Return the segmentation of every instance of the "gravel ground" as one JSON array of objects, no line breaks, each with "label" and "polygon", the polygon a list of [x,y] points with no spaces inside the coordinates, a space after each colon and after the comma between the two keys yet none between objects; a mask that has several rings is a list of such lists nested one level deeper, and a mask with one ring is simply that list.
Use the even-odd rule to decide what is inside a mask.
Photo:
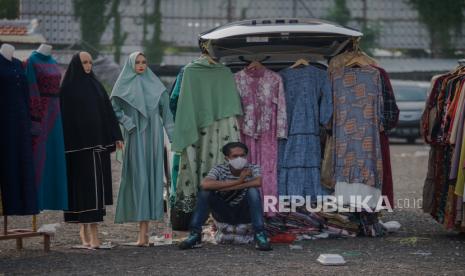
[{"label": "gravel ground", "polygon": [[[79,242],[77,225],[62,224],[52,241],[52,250],[49,254],[43,252],[40,238],[27,239],[24,243],[25,249],[21,251],[15,250],[15,241],[0,241],[0,274],[45,274],[52,275],[111,274],[116,275],[127,274],[186,275],[217,275],[225,272],[231,275],[267,275],[271,274],[298,275],[325,274],[330,275],[351,274],[388,274],[465,275],[465,235],[447,232],[419,209],[424,177],[426,173],[428,147],[424,145],[405,145],[401,143],[395,143],[390,146],[397,203],[395,212],[384,215],[384,220],[398,220],[402,225],[400,232],[381,238],[362,238],[307,241],[301,243],[303,250],[291,250],[287,245],[275,245],[272,252],[258,252],[250,246],[240,246],[206,245],[201,249],[180,252],[174,245],[146,248],[129,248],[120,246],[108,251],[72,250],[71,246]],[[112,220],[114,216],[114,205],[99,229],[102,240],[118,243],[136,240],[137,224],[115,225]],[[343,255],[347,261],[346,266],[330,267],[319,265],[315,259],[322,253],[335,253]],[[38,224],[62,222],[62,214],[58,212],[47,212],[39,216]],[[32,219],[21,217],[10,218],[11,227],[27,227]],[[119,164],[114,164],[114,183],[118,183]],[[115,185],[115,197],[117,193],[117,185]]]}]

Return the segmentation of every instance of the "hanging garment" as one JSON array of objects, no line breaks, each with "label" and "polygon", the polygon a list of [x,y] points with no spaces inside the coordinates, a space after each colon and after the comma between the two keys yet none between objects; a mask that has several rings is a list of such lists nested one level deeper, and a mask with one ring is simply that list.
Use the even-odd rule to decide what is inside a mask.
[{"label": "hanging garment", "polygon": [[[459,164],[461,156],[462,148],[463,144],[465,117],[465,109],[462,108],[457,111],[461,113],[458,113],[456,117],[457,121],[451,135],[450,143],[456,145],[453,149],[453,154],[449,179],[453,180],[458,178],[460,164]],[[459,105],[463,107],[464,103],[465,89],[465,85],[462,84],[462,86]],[[459,187],[456,191],[457,195],[462,196],[464,195],[460,193]],[[463,175],[462,171],[460,174]],[[458,184],[461,185],[463,184]]]},{"label": "hanging garment", "polygon": [[335,110],[333,122],[333,131],[335,143],[334,161],[336,186],[335,191],[336,196],[343,196],[343,204],[349,204],[351,196],[371,197],[367,205],[375,208],[381,195],[383,172],[382,158],[380,140],[380,133],[383,129],[382,122],[382,113],[383,101],[381,87],[380,74],[378,70],[370,66],[364,66],[360,68],[350,68],[344,67],[332,73],[332,79],[335,104]]},{"label": "hanging garment", "polygon": [[381,87],[382,91],[383,103],[382,111],[383,117],[382,115],[383,130],[388,131],[396,127],[398,122],[399,116],[400,111],[397,105],[394,92],[391,83],[388,73],[382,68],[375,66],[371,66],[378,70],[380,74]]},{"label": "hanging garment", "polygon": [[240,118],[239,123],[241,134],[241,141],[247,145],[249,149],[248,158],[249,162],[260,165],[262,172],[262,196],[278,196],[277,182],[278,138],[287,138],[287,119],[285,95],[281,76],[274,72],[265,68],[258,68],[256,69],[245,69],[235,74],[235,80],[241,98],[244,116]]},{"label": "hanging garment", "polygon": [[381,148],[383,164],[383,176],[382,195],[387,197],[392,208],[394,205],[393,181],[392,174],[392,168],[391,168],[389,139],[387,132],[392,129],[395,128],[398,122],[400,112],[396,102],[395,95],[388,75],[386,71],[380,67],[372,66],[376,68],[380,73],[383,101],[383,125],[384,131],[380,133]]},{"label": "hanging garment", "polygon": [[[181,154],[173,151],[172,156],[172,163],[170,195],[170,203],[172,208],[175,204],[176,198],[176,185],[179,172],[179,165],[181,157]],[[175,116],[176,114],[178,101],[181,87],[182,79],[184,71],[184,67],[182,67],[176,78],[175,82],[172,88],[170,95],[170,109],[173,115],[173,119],[175,120]]]},{"label": "hanging garment", "polygon": [[34,171],[32,154],[31,129],[31,120],[29,108],[29,90],[25,74],[20,61],[14,58],[10,61],[0,54],[0,84],[2,95],[2,99],[0,102],[0,124],[2,127],[2,133],[0,137],[0,189],[1,193],[0,198],[0,214],[9,215],[29,215],[38,213],[37,190],[34,180]]},{"label": "hanging garment", "polygon": [[176,119],[172,148],[172,151],[181,152],[190,145],[198,141],[200,137],[199,129],[207,127],[215,121],[233,116],[242,115],[240,98],[236,88],[233,75],[230,69],[221,64],[210,64],[206,58],[201,58],[185,66],[181,85],[180,96],[178,101]]},{"label": "hanging garment", "polygon": [[431,148],[429,154],[428,160],[427,175],[424,182],[422,198],[422,208],[423,212],[427,213],[432,214],[432,213],[434,198],[435,172],[435,168],[436,168],[434,161],[436,160],[436,155],[435,157],[436,150],[433,149],[435,148]]},{"label": "hanging garment", "polygon": [[116,116],[123,127],[123,136],[125,143],[120,188],[117,203],[115,218],[115,223],[134,222],[162,219],[164,211],[163,205],[164,145],[164,128],[171,141],[174,125],[172,115],[169,109],[169,97],[165,87],[148,67],[142,74],[137,74],[135,70],[135,61],[140,52],[134,52],[128,59],[113,89],[111,100]]},{"label": "hanging garment", "polygon": [[1,189],[1,185],[0,188],[0,216],[3,216],[4,212],[3,214],[3,205],[2,198]]},{"label": "hanging garment", "polygon": [[176,78],[175,82],[171,90],[170,97],[170,109],[173,115],[174,120],[176,118],[176,114],[178,102],[180,94],[182,81],[185,67],[182,67]]},{"label": "hanging garment", "polygon": [[458,95],[460,96],[454,97],[457,99],[456,103],[456,107],[454,110],[454,114],[452,114],[454,118],[453,121],[451,128],[450,134],[449,141],[450,144],[457,145],[461,144],[461,133],[460,133],[463,128],[463,121],[465,110],[465,86],[463,81],[460,86],[456,86],[456,93],[460,94]]},{"label": "hanging garment", "polygon": [[289,68],[285,69],[280,72],[284,84],[288,126],[288,140],[279,140],[278,169],[278,191],[279,195],[301,196],[315,196],[324,195],[329,192],[321,186],[320,179],[321,149],[320,146],[320,125],[327,125],[332,115],[333,111],[332,94],[330,84],[326,72],[313,66],[308,66],[301,68]]},{"label": "hanging garment", "polygon": [[60,100],[63,122],[68,182],[68,195],[69,209],[63,213],[65,222],[93,223],[102,221],[105,214],[105,206],[113,204],[110,152],[115,150],[115,141],[122,140],[122,135],[108,96],[104,88],[92,72],[88,74],[84,72],[78,52],[73,57],[66,72],[60,91]]},{"label": "hanging garment", "polygon": [[447,229],[454,229],[465,232],[465,216],[463,199],[465,176],[465,149],[464,144],[465,130],[463,125],[465,118],[463,105],[465,94],[465,67],[460,66],[449,73],[433,77],[431,84],[429,96],[426,103],[426,107],[422,117],[422,133],[427,143],[431,144],[430,157],[428,161],[428,173],[425,180],[423,198],[424,202],[423,207],[424,211],[430,213],[433,218],[443,225]]},{"label": "hanging garment", "polygon": [[56,62],[52,57],[34,51],[31,55],[25,62],[25,66],[26,76],[29,84],[33,135],[33,149],[35,173],[35,180],[38,191],[39,210],[66,210],[68,206],[67,182],[62,123],[59,99],[59,93],[61,77],[60,70]]},{"label": "hanging garment", "polygon": [[234,76],[230,69],[221,64],[210,64],[207,58],[200,58],[185,66],[182,78],[177,105],[175,127],[172,150],[181,154],[179,167],[180,169],[176,186],[176,198],[173,210],[173,227],[177,229],[185,229],[189,220],[189,215],[193,210],[198,189],[202,180],[208,173],[213,166],[223,162],[224,158],[221,150],[225,143],[239,141],[240,135],[236,117],[242,113],[240,98],[235,85]]},{"label": "hanging garment", "polygon": [[200,130],[200,139],[194,144],[187,147],[181,154],[180,167],[179,175],[177,181],[175,209],[180,212],[187,213],[191,213],[194,209],[196,201],[196,196],[201,182],[213,167],[224,162],[224,156],[222,152],[222,148],[226,143],[240,141],[240,134],[236,116],[216,121],[209,126]]},{"label": "hanging garment", "polygon": [[381,194],[387,198],[391,207],[394,208],[394,198],[392,170],[390,158],[390,149],[389,138],[385,131],[380,133],[380,143],[382,158],[382,167],[383,173]]}]

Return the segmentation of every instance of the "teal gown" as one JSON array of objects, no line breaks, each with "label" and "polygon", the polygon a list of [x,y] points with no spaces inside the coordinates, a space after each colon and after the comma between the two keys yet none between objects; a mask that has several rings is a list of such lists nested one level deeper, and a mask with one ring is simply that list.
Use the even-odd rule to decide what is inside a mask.
[{"label": "teal gown", "polygon": [[[164,212],[163,204],[164,158],[164,128],[170,140],[174,127],[173,117],[169,107],[169,96],[161,82],[155,76],[156,82],[152,84],[142,81],[142,85],[128,86],[121,89],[120,93],[116,92],[118,81],[113,91],[111,101],[117,118],[123,127],[123,138],[125,143],[120,187],[117,202],[115,218],[115,223],[136,222],[162,219]],[[155,96],[151,94],[154,90],[159,91]],[[145,76],[133,76],[134,79]],[[131,92],[131,88],[138,89]],[[140,97],[135,99],[130,97]]]},{"label": "teal gown", "polygon": [[[126,123],[123,129],[123,138],[125,142],[120,188],[118,196],[115,219],[115,223],[147,221],[148,220],[157,220],[163,218],[163,194],[164,166],[163,162],[164,142],[163,128],[165,128],[170,139],[174,125],[171,113],[169,109],[169,99],[168,95],[165,91],[161,97],[159,103],[152,110],[148,112],[147,125],[142,131],[140,128],[140,115],[137,110],[133,109],[127,104],[117,98],[112,98],[112,104],[117,117],[120,122],[130,119],[133,124]],[[125,127],[130,124],[129,130]]]}]

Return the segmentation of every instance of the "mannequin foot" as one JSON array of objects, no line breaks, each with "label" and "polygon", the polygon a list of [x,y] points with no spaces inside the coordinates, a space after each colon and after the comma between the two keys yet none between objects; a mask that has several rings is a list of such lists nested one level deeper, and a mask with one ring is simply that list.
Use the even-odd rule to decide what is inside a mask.
[{"label": "mannequin foot", "polygon": [[90,227],[90,247],[93,248],[98,248],[100,246],[100,242],[98,238],[98,233],[97,224],[91,224]]},{"label": "mannequin foot", "polygon": [[148,236],[145,236],[145,238],[141,238],[140,236],[136,243],[138,247],[139,246],[148,246],[149,244],[149,240]]},{"label": "mannequin foot", "polygon": [[81,224],[80,229],[80,234],[81,242],[83,247],[89,247],[91,246],[90,239],[90,231],[87,224]]},{"label": "mannequin foot", "polygon": [[149,246],[149,242],[148,229],[149,223],[146,221],[142,221],[144,222],[140,222],[140,225],[138,238],[137,242],[138,246]]}]

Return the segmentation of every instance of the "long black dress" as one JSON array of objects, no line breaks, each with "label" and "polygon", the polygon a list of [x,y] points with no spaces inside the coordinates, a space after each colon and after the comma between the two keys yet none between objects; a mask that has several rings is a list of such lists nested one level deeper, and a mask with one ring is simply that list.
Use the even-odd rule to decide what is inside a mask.
[{"label": "long black dress", "polygon": [[60,93],[60,98],[63,122],[68,182],[68,192],[69,210],[65,211],[64,218],[66,222],[87,223],[101,222],[106,213],[105,206],[113,204],[111,167],[110,153],[115,150],[115,141],[122,140],[122,135],[108,96],[105,90],[93,73],[85,74],[78,53],[73,56],[63,80]]},{"label": "long black dress", "polygon": [[0,136],[0,189],[2,194],[2,198],[1,202],[4,215],[29,215],[38,213],[37,194],[37,190],[34,184],[34,175],[32,153],[31,120],[29,105],[29,93],[28,84],[20,61],[14,58],[10,61],[0,54],[0,125],[2,129]]}]

